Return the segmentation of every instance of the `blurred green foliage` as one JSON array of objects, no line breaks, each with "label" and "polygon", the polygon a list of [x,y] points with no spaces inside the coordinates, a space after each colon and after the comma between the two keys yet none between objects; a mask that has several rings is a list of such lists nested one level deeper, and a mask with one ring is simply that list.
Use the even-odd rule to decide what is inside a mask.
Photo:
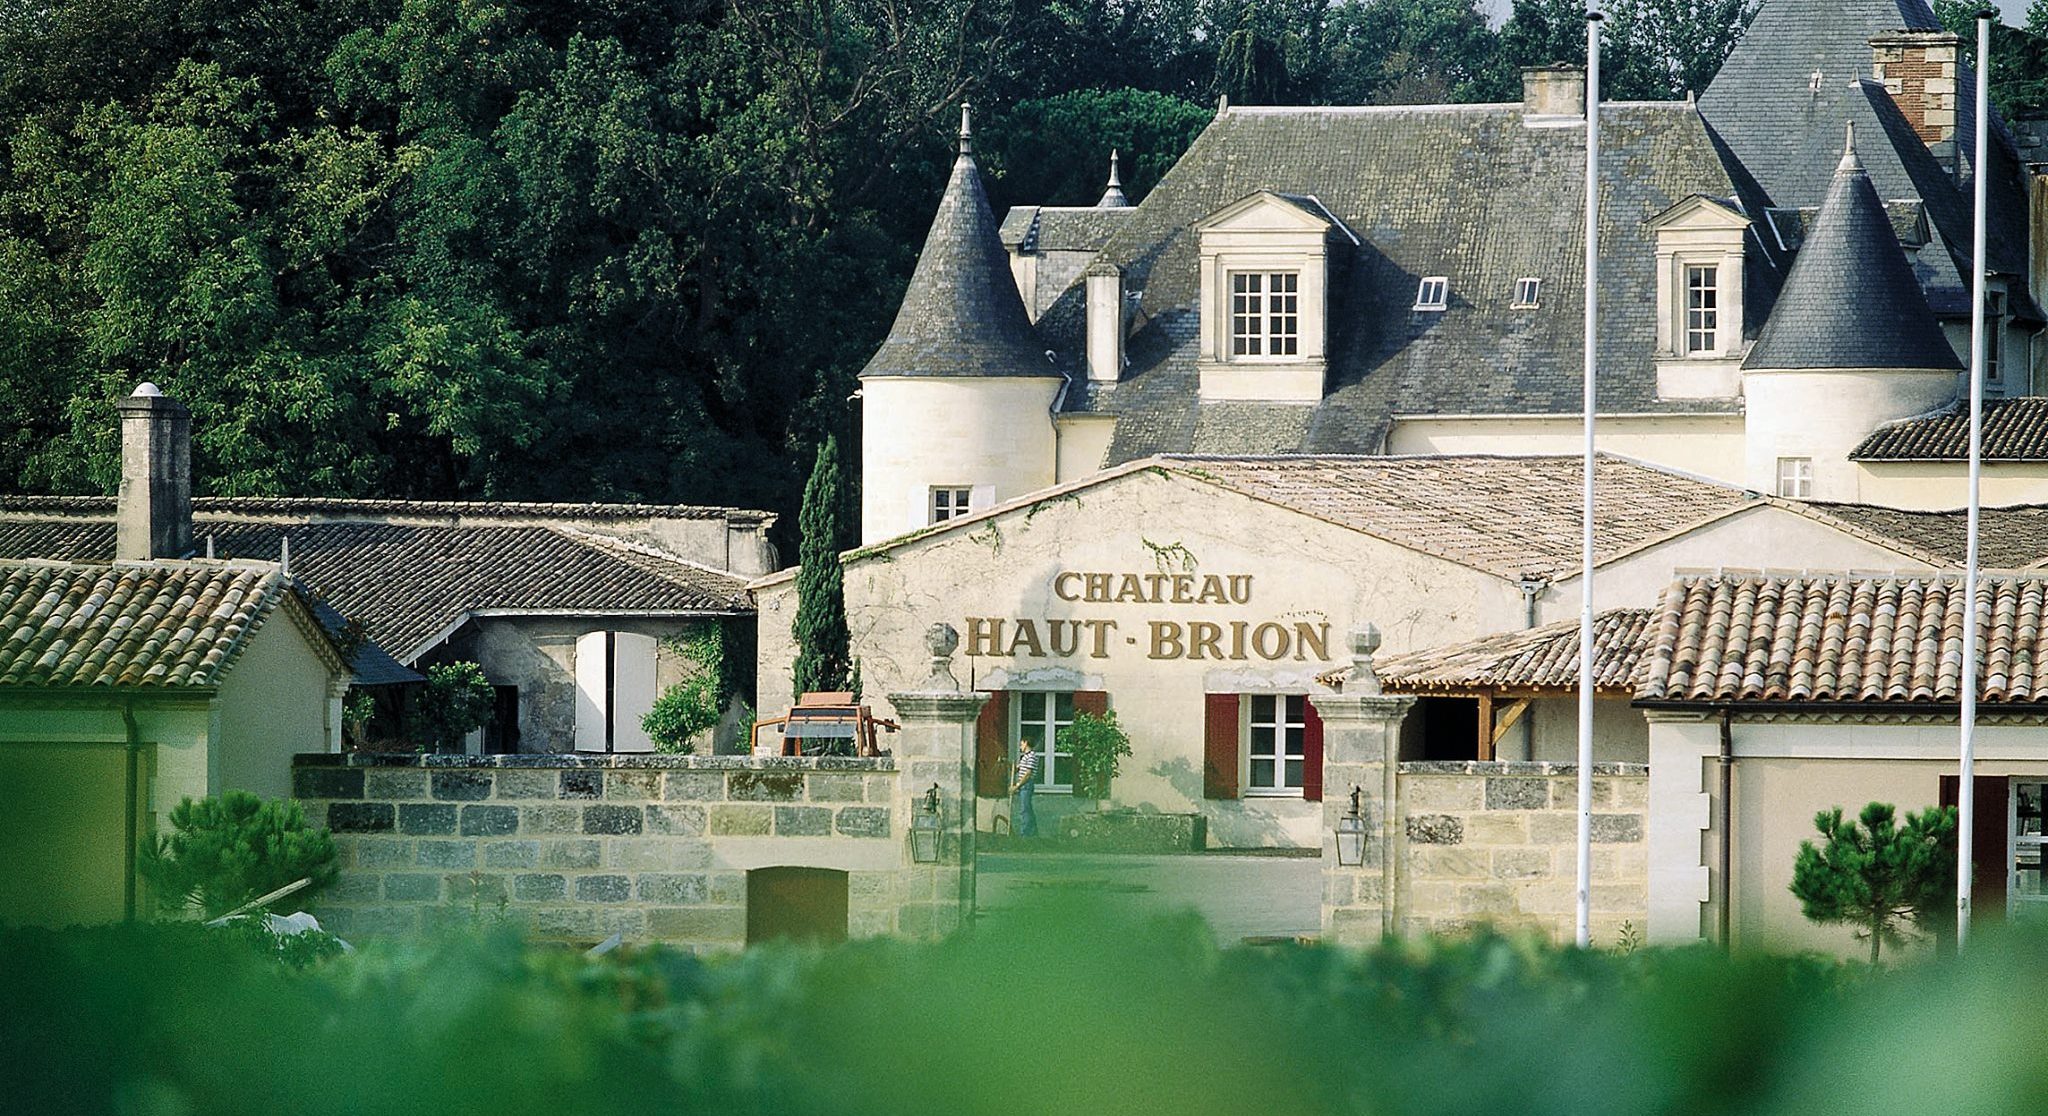
[{"label": "blurred green foliage", "polygon": [[881,939],[822,950],[773,945],[709,959],[662,949],[623,950],[603,958],[526,945],[510,932],[382,945],[298,971],[237,939],[182,926],[0,933],[0,1096],[20,1112],[395,1114],[955,1114],[1107,1113],[1643,1116],[1647,1114],[1809,1114],[1881,1095],[1887,1108],[1972,1113],[2036,1111],[2048,1077],[2025,1021],[2048,990],[2041,938],[1980,934],[1966,957],[1890,972],[1814,958],[1727,957],[1706,949],[1585,952],[1496,936],[1396,944],[1368,952],[1311,947],[1218,949],[1192,919],[1129,923],[1080,907],[1017,913],[936,946]]},{"label": "blurred green foliage", "polygon": [[489,723],[494,711],[494,690],[479,664],[466,660],[431,665],[424,669],[425,683],[409,690],[404,722],[406,737],[420,750],[432,752],[459,751],[467,734]]},{"label": "blurred green foliage", "polygon": [[141,849],[137,868],[166,912],[196,911],[210,919],[300,878],[311,878],[312,884],[287,899],[299,907],[336,877],[336,847],[327,829],[310,826],[296,800],[266,801],[248,791],[230,790],[217,797],[183,799],[170,813],[171,833],[158,835]]}]

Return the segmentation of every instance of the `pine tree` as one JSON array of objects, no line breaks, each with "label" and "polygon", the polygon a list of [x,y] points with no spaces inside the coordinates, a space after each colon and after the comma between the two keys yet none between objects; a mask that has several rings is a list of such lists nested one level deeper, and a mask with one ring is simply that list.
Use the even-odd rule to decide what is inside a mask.
[{"label": "pine tree", "polygon": [[1923,929],[1937,928],[1946,908],[1945,899],[1954,895],[1956,864],[1956,815],[1953,808],[1934,807],[1906,817],[1903,829],[1896,824],[1893,805],[1871,802],[1856,821],[1845,821],[1840,807],[1817,813],[1814,824],[1826,843],[1801,842],[1790,890],[1801,902],[1804,915],[1818,924],[1843,923],[1857,927],[1857,937],[1869,939],[1872,965],[1879,961],[1882,944],[1905,941],[1903,923],[1909,920]]},{"label": "pine tree", "polygon": [[804,490],[800,514],[799,569],[797,579],[798,605],[792,632],[798,651],[793,670],[793,694],[855,689],[839,552],[845,533],[845,494],[836,438],[828,435],[819,447],[813,469]]}]

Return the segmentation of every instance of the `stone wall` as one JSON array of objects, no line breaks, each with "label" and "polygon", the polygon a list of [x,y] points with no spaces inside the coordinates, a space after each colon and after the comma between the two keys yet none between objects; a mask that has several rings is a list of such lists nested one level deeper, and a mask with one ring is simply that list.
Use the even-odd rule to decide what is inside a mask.
[{"label": "stone wall", "polygon": [[[1458,932],[1484,922],[1505,929],[1537,929],[1558,941],[1571,942],[1575,932],[1577,773],[1574,765],[1541,763],[1412,762],[1398,765],[1396,923],[1404,934]],[[1591,927],[1593,944],[1612,948],[1626,932],[1641,940],[1646,935],[1648,767],[1640,764],[1596,764],[1593,786]]]},{"label": "stone wall", "polygon": [[747,870],[775,866],[824,867],[848,872],[848,930],[854,938],[898,932],[905,903],[929,924],[932,895],[920,895],[903,836],[907,818],[894,759],[649,756],[507,756],[302,755],[294,759],[294,789],[314,823],[330,827],[340,852],[341,876],[313,905],[323,924],[346,937],[410,934],[467,922],[511,921],[537,938],[592,943],[616,932],[629,940],[659,940],[705,948],[738,947],[747,937]]}]

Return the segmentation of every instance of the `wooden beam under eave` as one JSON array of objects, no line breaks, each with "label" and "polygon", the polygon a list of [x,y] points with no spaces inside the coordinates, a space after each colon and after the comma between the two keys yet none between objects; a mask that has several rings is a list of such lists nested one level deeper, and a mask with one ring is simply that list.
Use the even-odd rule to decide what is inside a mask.
[{"label": "wooden beam under eave", "polygon": [[1493,695],[1489,692],[1482,692],[1478,697],[1477,726],[1478,750],[1478,760],[1484,762],[1493,760],[1495,745],[1499,738],[1498,734],[1493,730],[1494,704]]},{"label": "wooden beam under eave", "polygon": [[1524,696],[1512,700],[1506,707],[1501,718],[1492,728],[1492,739],[1488,747],[1489,752],[1494,751],[1500,741],[1512,727],[1527,711],[1531,698]]}]

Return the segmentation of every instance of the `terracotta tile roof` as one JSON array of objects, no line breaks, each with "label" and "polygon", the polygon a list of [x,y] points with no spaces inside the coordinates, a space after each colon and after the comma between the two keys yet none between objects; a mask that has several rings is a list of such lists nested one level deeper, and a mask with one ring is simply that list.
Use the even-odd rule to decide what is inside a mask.
[{"label": "terracotta tile roof", "polygon": [[[195,516],[195,538],[213,537],[217,556],[275,561],[281,557],[280,540],[289,537],[292,573],[349,618],[362,622],[370,637],[402,661],[415,659],[431,641],[475,611],[496,609],[542,613],[724,614],[751,611],[743,577],[691,563],[660,551],[561,526],[477,526],[353,521],[224,519],[205,511]],[[110,518],[0,516],[0,558],[40,558],[103,562],[112,556],[115,532]]]},{"label": "terracotta tile roof", "polygon": [[[1221,458],[1174,456],[1161,459],[1171,468],[1339,525],[1509,578],[1524,573],[1549,574],[1577,567],[1581,533],[1581,463],[1578,457],[1409,456],[1407,457],[1301,457]],[[1754,498],[1743,490],[1603,455],[1595,470],[1596,557],[1603,561],[1648,542],[1738,508]]]},{"label": "terracotta tile roof", "polygon": [[178,562],[106,565],[0,562],[0,686],[204,688],[217,685],[253,632],[287,595],[285,580],[275,565],[232,565]]},{"label": "terracotta tile roof", "polygon": [[[1651,649],[1638,675],[1637,700],[1665,704],[1756,702],[1870,703],[1939,706],[1958,702],[1963,622],[1960,575],[1730,574],[1682,575],[1668,590],[1657,620]],[[1983,629],[1984,705],[2048,702],[2048,576],[2006,573],[1983,576],[1977,609]]]},{"label": "terracotta tile roof", "polygon": [[[1388,657],[1375,664],[1387,689],[1394,692],[1571,690],[1577,687],[1580,645],[1577,619]],[[1653,629],[1654,609],[1613,609],[1595,616],[1594,675],[1597,690],[1626,693],[1632,689],[1632,678]]]},{"label": "terracotta tile roof", "polygon": [[[1960,401],[1939,411],[1886,424],[1875,430],[1849,454],[1852,460],[1879,461],[1964,461],[1968,455],[1968,418],[1966,402]],[[2048,397],[2026,397],[1986,401],[1983,422],[1983,454],[1986,461],[2048,461]]]}]

